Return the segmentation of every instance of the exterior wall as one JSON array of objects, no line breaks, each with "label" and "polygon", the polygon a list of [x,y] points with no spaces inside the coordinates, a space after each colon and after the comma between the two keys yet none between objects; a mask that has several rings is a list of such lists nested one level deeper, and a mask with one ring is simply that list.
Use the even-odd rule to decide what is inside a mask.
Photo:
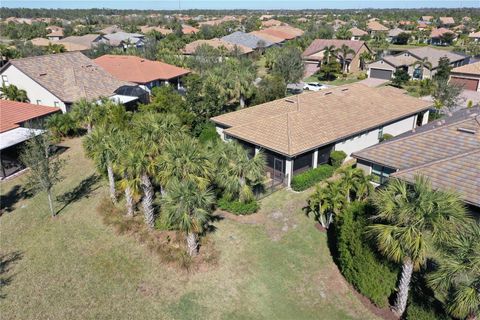
[{"label": "exterior wall", "polygon": [[[390,65],[391,64],[386,63],[382,60],[380,60],[378,61],[373,63],[369,65],[368,64],[367,71],[368,78],[370,78],[370,70],[373,69],[378,69],[389,70],[395,72],[396,68]],[[393,72],[392,75],[393,77]]]},{"label": "exterior wall", "polygon": [[[383,131],[384,135],[386,133],[396,136],[400,134],[408,131],[414,128],[416,121],[416,115],[409,117],[391,124],[384,126]],[[428,115],[427,118],[428,120]]]},{"label": "exterior wall", "polygon": [[11,65],[3,71],[1,79],[5,80],[3,76],[6,76],[8,83],[8,85],[12,84],[16,86],[20,89],[25,90],[29,99],[31,104],[39,104],[47,106],[58,107],[65,113],[67,110],[65,103],[39,84],[25,74],[13,65]]},{"label": "exterior wall", "polygon": [[222,140],[222,141],[226,141],[224,132],[223,132],[225,128],[217,124],[216,125],[216,130]]},{"label": "exterior wall", "polygon": [[358,151],[378,143],[379,141],[379,129],[377,128],[368,132],[352,137],[346,139],[340,142],[337,142],[334,147],[334,150],[339,151],[344,151],[347,155],[346,160],[351,159],[350,155],[354,152]]},{"label": "exterior wall", "polygon": [[365,45],[363,45],[356,55],[353,58],[349,66],[349,72],[356,72],[361,71],[360,59],[360,55],[364,52],[368,52],[369,51]]}]

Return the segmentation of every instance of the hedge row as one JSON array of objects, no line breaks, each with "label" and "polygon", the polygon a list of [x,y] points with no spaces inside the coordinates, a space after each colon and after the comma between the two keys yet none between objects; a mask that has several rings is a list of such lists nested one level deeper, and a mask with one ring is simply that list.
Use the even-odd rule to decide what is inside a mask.
[{"label": "hedge row", "polygon": [[218,202],[218,207],[223,210],[239,215],[246,215],[254,213],[258,211],[259,207],[259,203],[255,200],[249,201],[251,202],[244,203],[235,200],[233,201],[223,197]]},{"label": "hedge row", "polygon": [[375,304],[380,307],[384,307],[388,305],[388,298],[394,293],[399,271],[398,267],[390,263],[385,259],[379,256],[369,244],[369,240],[365,234],[367,223],[367,213],[368,207],[365,203],[354,202],[342,214],[339,218],[336,226],[337,234],[337,243],[338,261],[340,269],[345,278],[361,293],[368,298]]},{"label": "hedge row", "polygon": [[335,170],[333,166],[326,164],[321,165],[314,169],[311,169],[293,177],[291,183],[291,188],[296,191],[301,191],[305,190],[319,182],[328,178],[332,176]]}]

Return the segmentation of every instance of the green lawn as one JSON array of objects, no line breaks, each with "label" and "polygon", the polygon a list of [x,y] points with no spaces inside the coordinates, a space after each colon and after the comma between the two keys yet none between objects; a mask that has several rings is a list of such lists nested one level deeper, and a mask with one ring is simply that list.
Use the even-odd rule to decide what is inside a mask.
[{"label": "green lawn", "polygon": [[[64,143],[70,149],[63,154],[68,164],[64,172],[66,179],[54,190],[57,196],[73,191],[74,196],[55,219],[50,218],[44,194],[25,199],[20,187],[24,179],[20,177],[1,184],[2,205],[10,209],[0,217],[0,238],[4,269],[0,276],[3,280],[9,279],[1,289],[0,308],[1,319],[253,319],[376,319],[356,297],[340,275],[329,254],[325,234],[319,232],[301,210],[309,193],[296,194],[282,190],[263,200],[261,212],[254,216],[255,224],[239,222],[227,219],[216,222],[217,230],[209,236],[219,254],[218,265],[190,273],[162,265],[157,257],[129,236],[117,236],[112,229],[104,225],[95,209],[107,192],[103,180],[99,182],[92,178],[95,173],[91,162],[84,158],[79,138]],[[4,260],[17,252],[18,258],[8,264]],[[57,210],[65,205],[57,202]]]}]

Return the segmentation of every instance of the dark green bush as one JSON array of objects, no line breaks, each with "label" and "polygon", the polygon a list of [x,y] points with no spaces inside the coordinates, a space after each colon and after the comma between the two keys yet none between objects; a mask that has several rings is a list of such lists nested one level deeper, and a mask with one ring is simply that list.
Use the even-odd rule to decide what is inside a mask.
[{"label": "dark green bush", "polygon": [[217,132],[214,124],[212,123],[207,123],[202,126],[202,129],[198,138],[201,143],[205,143],[209,141],[215,141],[219,139],[220,137]]},{"label": "dark green bush", "polygon": [[433,309],[434,308],[429,308],[419,305],[415,303],[409,303],[407,307],[405,318],[407,320],[445,320],[450,319],[449,317],[444,314],[440,314]]},{"label": "dark green bush", "polygon": [[253,200],[249,202],[243,203],[237,200],[229,200],[228,198],[224,197],[218,201],[218,207],[223,210],[230,212],[237,215],[246,215],[251,214],[257,212],[259,208],[259,203],[255,200]]},{"label": "dark green bush", "polygon": [[330,155],[330,162],[333,167],[336,168],[340,167],[347,156],[345,152],[343,151],[332,151]]},{"label": "dark green bush", "polygon": [[328,178],[333,175],[334,169],[331,165],[325,164],[321,165],[314,169],[311,169],[293,177],[291,183],[291,188],[296,191],[301,191],[305,190],[319,182]]},{"label": "dark green bush", "polygon": [[378,255],[370,245],[365,232],[368,221],[367,212],[369,208],[366,204],[358,202],[354,202],[343,212],[338,221],[336,226],[337,234],[337,241],[338,261],[340,269],[345,278],[362,294],[368,298],[375,304],[380,307],[385,307],[388,303],[388,299],[395,290],[398,274],[398,268]]}]

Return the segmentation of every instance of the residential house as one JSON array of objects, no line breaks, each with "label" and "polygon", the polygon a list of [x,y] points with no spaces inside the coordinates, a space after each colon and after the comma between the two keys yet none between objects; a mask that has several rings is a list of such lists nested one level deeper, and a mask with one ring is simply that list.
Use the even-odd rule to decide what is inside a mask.
[{"label": "residential house", "polygon": [[56,43],[61,44],[66,48],[66,51],[86,51],[94,48],[101,43],[108,43],[107,39],[103,36],[99,34],[87,34],[82,36],[72,36],[66,37],[56,42]]},{"label": "residential house", "polygon": [[344,21],[339,19],[335,19],[332,23],[333,30],[336,32],[337,30],[346,25],[348,24]]},{"label": "residential house", "polygon": [[304,34],[303,30],[286,25],[281,26],[276,26],[256,31],[253,31],[249,33],[264,40],[264,41],[273,43],[274,44],[283,44],[285,41],[294,39],[299,37]]},{"label": "residential house", "polygon": [[357,159],[357,166],[373,176],[376,183],[384,183],[389,177],[393,177],[413,183],[415,175],[422,175],[428,178],[435,189],[455,191],[469,205],[480,209],[480,107],[470,109],[464,109],[405,134],[374,146],[353,153],[353,157]]},{"label": "residential house", "polygon": [[29,140],[34,135],[38,135],[43,133],[43,122],[45,118],[53,114],[62,111],[58,108],[31,104],[27,103],[5,100],[0,100],[0,180],[4,179],[10,176],[24,168],[21,162],[18,160],[19,154],[23,147],[25,141]]},{"label": "residential house", "polygon": [[145,36],[143,34],[133,33],[119,32],[109,34],[105,34],[104,36],[107,40],[110,46],[116,47],[120,47],[124,49],[131,47],[139,48],[144,46],[144,40]]},{"label": "residential house", "polygon": [[261,22],[261,26],[265,28],[276,26],[280,26],[284,24],[282,21],[277,20],[273,19],[268,19],[270,20],[263,21]]},{"label": "residential house", "polygon": [[470,39],[475,42],[480,42],[480,31],[476,31],[478,32],[473,32],[468,35],[469,39]]},{"label": "residential house", "polygon": [[423,16],[420,18],[420,22],[421,21],[428,23],[433,22],[431,21],[435,18],[432,16]]},{"label": "residential house", "polygon": [[476,91],[480,91],[480,61],[474,63],[468,64],[458,67],[452,69],[450,75],[450,83],[456,84],[462,86],[465,90]]},{"label": "residential house", "polygon": [[25,90],[31,103],[41,105],[57,107],[66,113],[74,102],[82,98],[93,100],[105,97],[124,103],[132,103],[139,100],[145,100],[145,96],[137,95],[129,96],[124,93],[126,88],[139,87],[132,83],[116,79],[93,61],[78,51],[65,53],[37,56],[9,60],[0,70],[2,85],[14,85],[21,89]]},{"label": "residential house", "polygon": [[289,187],[292,176],[329,161],[331,150],[342,150],[348,155],[378,143],[384,133],[397,135],[408,131],[420,124],[426,123],[431,102],[424,101],[407,95],[401,90],[390,87],[373,88],[357,83],[315,92],[306,92],[211,118],[215,124],[217,131],[223,140],[237,140],[253,154],[262,150],[267,160],[267,171],[272,179],[284,180]]},{"label": "residential house", "polygon": [[354,28],[349,29],[352,35],[351,40],[361,40],[361,38],[368,35],[368,32],[365,31],[356,27],[352,27]]},{"label": "residential house", "polygon": [[429,28],[429,24],[425,23],[427,22],[420,21],[419,23],[418,21],[417,30],[421,31],[425,30]]},{"label": "residential house", "polygon": [[241,31],[237,31],[229,35],[222,37],[221,40],[236,45],[241,45],[250,48],[254,50],[269,47],[275,44],[271,42],[258,37],[253,34],[246,33]]},{"label": "residential house", "polygon": [[[249,33],[255,36],[264,40],[272,43],[276,45],[280,45],[284,44],[287,39],[285,37],[281,32],[276,33],[275,31],[273,32],[264,32],[267,30],[259,30],[257,31],[253,31]],[[277,35],[272,35],[275,34]]]},{"label": "residential house", "polygon": [[440,16],[439,21],[440,26],[445,27],[450,27],[456,24],[453,17],[441,17]]},{"label": "residential house", "polygon": [[46,35],[47,39],[49,40],[56,41],[62,39],[64,36],[64,30],[62,27],[54,26],[50,26],[46,28],[50,33]]},{"label": "residential house", "polygon": [[242,45],[238,45],[227,42],[217,38],[206,40],[197,40],[187,44],[182,50],[183,55],[194,55],[199,47],[203,45],[207,45],[216,48],[225,50],[230,53],[234,53],[235,52],[247,55],[253,52],[253,49]]},{"label": "residential house", "polygon": [[112,26],[108,26],[98,31],[101,33],[104,34],[110,34],[118,32],[125,32],[117,25],[110,25]]},{"label": "residential house", "polygon": [[367,23],[367,31],[370,35],[374,36],[373,35],[381,33],[385,33],[385,34],[390,30],[379,22],[377,21],[371,21]]},{"label": "residential house", "polygon": [[[324,57],[324,49],[327,47],[333,46],[337,49],[345,45],[352,49],[354,53],[347,56],[347,60],[345,61],[347,64],[347,72],[356,72],[363,69],[362,63],[361,54],[365,52],[371,52],[365,41],[331,39],[315,39],[310,45],[302,54],[303,60],[304,60],[306,76],[312,75],[320,69],[320,63]],[[340,57],[336,53],[333,57],[341,61]]]},{"label": "residential house", "polygon": [[150,26],[144,25],[146,26],[140,26],[140,32],[144,34],[147,34],[153,31],[155,31],[163,35],[167,35],[173,33],[173,30],[165,28],[163,28],[159,26]]},{"label": "residential house", "polygon": [[143,89],[150,92],[153,87],[164,85],[171,85],[178,89],[182,88],[182,78],[191,72],[189,70],[177,67],[160,61],[153,61],[136,56],[114,55],[104,55],[94,60],[94,62],[104,69],[118,80],[126,81],[138,84]]},{"label": "residential house", "polygon": [[[451,66],[456,67],[469,63],[469,58],[463,55],[444,50],[437,49],[429,47],[421,47],[419,48],[411,49],[396,55],[391,55],[385,56],[380,60],[370,64],[368,67],[368,77],[389,80],[393,77],[395,71],[399,69],[406,70],[413,79],[421,80],[427,78],[431,78],[436,72],[440,58],[447,57],[450,61]],[[424,68],[423,71],[417,62],[425,58],[432,64],[431,69]]]},{"label": "residential house", "polygon": [[456,40],[457,36],[454,32],[449,29],[445,28],[441,27],[443,28],[435,28],[431,30],[430,37],[428,41],[429,44],[436,45],[449,45],[452,43],[450,42],[445,41],[444,36],[447,34],[452,34],[453,36],[452,42]]},{"label": "residential house", "polygon": [[394,44],[398,43],[398,36],[401,34],[405,33],[409,34],[410,32],[411,31],[406,31],[402,29],[398,28],[395,28],[388,31],[387,41],[393,44]]},{"label": "residential house", "polygon": [[182,27],[182,33],[186,35],[195,34],[199,32],[200,30],[194,27],[189,25],[183,24]]}]

